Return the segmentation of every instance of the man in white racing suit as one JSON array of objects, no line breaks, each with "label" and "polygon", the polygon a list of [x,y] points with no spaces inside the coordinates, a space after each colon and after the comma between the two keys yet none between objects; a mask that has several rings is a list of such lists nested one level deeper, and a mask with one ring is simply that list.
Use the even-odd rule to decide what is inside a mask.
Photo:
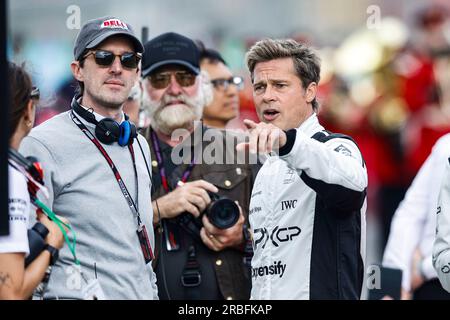
[{"label": "man in white racing suit", "polygon": [[360,299],[364,273],[365,239],[365,223],[367,172],[362,156],[356,144],[350,137],[328,132],[319,124],[316,114],[317,108],[316,93],[320,70],[319,60],[311,49],[292,40],[278,40],[266,39],[255,44],[246,55],[247,64],[251,74],[256,111],[261,122],[257,124],[249,120],[244,121],[250,131],[249,143],[238,145],[239,149],[248,148],[252,153],[269,154],[268,158],[259,172],[254,185],[250,207],[249,216],[253,237],[254,256],[252,260],[252,299]]}]

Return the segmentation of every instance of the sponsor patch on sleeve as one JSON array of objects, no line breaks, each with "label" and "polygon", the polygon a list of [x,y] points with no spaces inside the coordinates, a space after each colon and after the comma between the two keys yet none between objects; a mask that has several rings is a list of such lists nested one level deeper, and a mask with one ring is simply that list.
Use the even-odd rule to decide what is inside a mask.
[{"label": "sponsor patch on sleeve", "polygon": [[346,147],[342,144],[339,145],[339,146],[334,149],[334,151],[338,152],[347,156],[349,156],[353,157],[352,152]]}]

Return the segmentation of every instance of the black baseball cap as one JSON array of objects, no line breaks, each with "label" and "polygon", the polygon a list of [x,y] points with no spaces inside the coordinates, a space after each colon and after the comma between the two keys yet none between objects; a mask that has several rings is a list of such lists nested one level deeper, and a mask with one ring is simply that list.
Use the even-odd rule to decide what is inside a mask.
[{"label": "black baseball cap", "polygon": [[145,52],[142,59],[142,77],[146,77],[154,70],[165,65],[176,64],[186,67],[196,75],[200,73],[200,68],[199,64],[200,56],[200,52],[194,41],[189,38],[173,32],[169,32],[160,35],[144,44]]},{"label": "black baseball cap", "polygon": [[140,41],[134,34],[132,27],[128,24],[115,17],[108,16],[91,20],[85,23],[81,29],[76,39],[74,47],[74,54],[75,60],[79,60],[86,49],[90,49],[94,48],[111,36],[122,35],[128,37],[133,42],[136,52],[141,53],[144,51],[143,45]]}]

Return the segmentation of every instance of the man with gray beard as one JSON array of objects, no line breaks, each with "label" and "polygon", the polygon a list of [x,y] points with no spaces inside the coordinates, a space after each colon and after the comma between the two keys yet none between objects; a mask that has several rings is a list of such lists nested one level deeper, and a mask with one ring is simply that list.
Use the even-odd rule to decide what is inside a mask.
[{"label": "man with gray beard", "polygon": [[[155,266],[160,299],[248,299],[251,285],[248,266],[245,259],[252,252],[247,223],[248,209],[253,181],[252,171],[248,164],[225,163],[235,152],[234,144],[221,149],[219,157],[215,154],[213,163],[204,157],[205,152],[196,152],[212,145],[224,147],[225,132],[205,127],[200,123],[204,106],[210,102],[212,97],[211,83],[199,68],[200,52],[192,40],[176,33],[165,33],[147,42],[142,63],[142,72],[144,92],[144,102],[148,109],[152,124],[144,134],[151,148],[154,189],[152,195],[154,212],[153,220],[157,238]],[[228,198],[234,209],[225,209],[219,214],[226,220],[231,212],[235,212],[235,220],[226,226],[219,226],[206,211],[211,212],[212,203],[216,203],[219,196]],[[205,135],[219,137],[213,143]],[[183,159],[181,165],[178,157]]]}]

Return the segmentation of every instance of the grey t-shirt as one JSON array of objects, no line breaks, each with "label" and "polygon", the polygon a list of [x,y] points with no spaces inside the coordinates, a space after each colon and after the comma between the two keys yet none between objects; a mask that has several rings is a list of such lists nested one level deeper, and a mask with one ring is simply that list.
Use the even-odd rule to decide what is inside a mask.
[{"label": "grey t-shirt", "polygon": [[[45,185],[49,190],[50,196],[45,202],[56,214],[69,220],[76,234],[76,253],[85,276],[89,279],[97,278],[107,299],[158,299],[155,275],[149,262],[146,266],[137,235],[137,219],[130,209],[108,164],[98,149],[72,121],[70,111],[56,116],[33,129],[28,137],[24,138],[19,151],[26,156],[35,156],[41,163],[44,169]],[[74,259],[66,244],[60,251],[60,257],[52,271],[45,298],[55,299],[82,299],[82,287],[86,284],[74,267]],[[151,182],[144,161],[150,162],[150,154],[148,144],[143,137],[138,137],[143,150],[143,155],[136,140],[133,144],[138,176],[138,207],[142,220],[146,227],[152,248],[154,250],[154,236],[152,224],[152,209],[150,195]],[[102,144],[117,168],[132,198],[136,201],[136,181],[130,152],[127,147],[121,147],[116,143],[109,145]],[[93,125],[78,117],[92,133],[96,130]],[[40,199],[44,199],[41,193]]]}]

